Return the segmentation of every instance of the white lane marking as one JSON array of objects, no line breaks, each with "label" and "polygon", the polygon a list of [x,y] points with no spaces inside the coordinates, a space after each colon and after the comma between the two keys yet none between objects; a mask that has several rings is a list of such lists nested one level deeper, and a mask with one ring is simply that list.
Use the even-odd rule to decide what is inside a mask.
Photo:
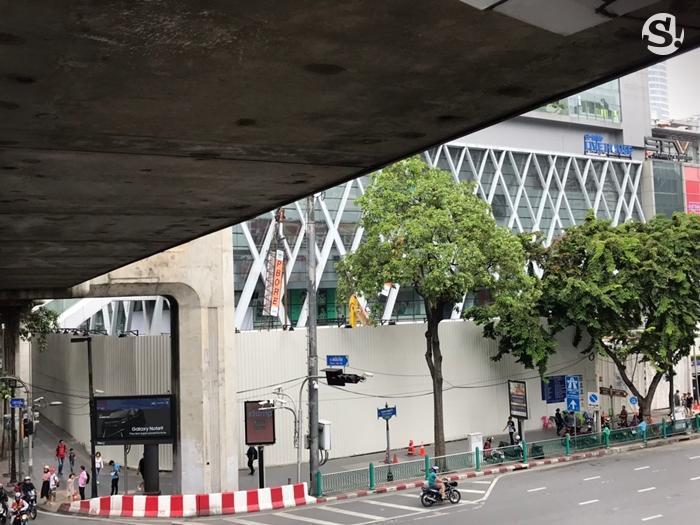
[{"label": "white lane marking", "polygon": [[693,456],[688,458],[690,459],[688,460],[693,460],[700,459],[700,456]]},{"label": "white lane marking", "polygon": [[655,515],[643,518],[642,519],[641,521],[644,522],[656,519],[663,517],[664,516],[660,514],[656,514],[658,515]]},{"label": "white lane marking", "polygon": [[273,515],[289,519],[301,521],[309,523],[316,525],[338,525],[337,522],[334,522],[312,518],[298,514],[289,513],[285,512],[278,512]]},{"label": "white lane marking", "polygon": [[690,478],[690,481],[693,481],[700,480],[700,476],[696,477]]},{"label": "white lane marking", "polygon": [[581,506],[590,504],[599,502],[598,498],[593,500],[588,500],[583,502],[579,502],[578,505]]},{"label": "white lane marking", "polygon": [[[266,523],[257,521],[248,520],[240,518],[236,518],[220,516],[220,518],[226,521],[240,525],[267,525]],[[199,522],[203,525],[205,524]]]},{"label": "white lane marking", "polygon": [[546,490],[547,487],[536,487],[538,488],[528,489],[527,492],[529,493],[536,492],[544,490]]},{"label": "white lane marking", "polygon": [[647,487],[649,488],[640,489],[636,492],[641,493],[651,491],[656,489],[656,487]]},{"label": "white lane marking", "polygon": [[411,507],[392,503],[384,502],[380,500],[368,500],[363,500],[363,503],[400,509],[403,510],[409,510],[415,512],[426,512],[428,510],[415,507]]},{"label": "white lane marking", "polygon": [[600,476],[594,476],[592,477],[584,478],[583,481],[589,481],[599,479],[602,477]]},{"label": "white lane marking", "polygon": [[484,481],[478,480],[480,481],[472,481],[472,483],[477,484],[481,484],[490,485],[491,483],[491,481]]},{"label": "white lane marking", "polygon": [[392,493],[392,495],[397,496],[405,497],[407,498],[411,498],[415,499],[416,497],[416,495],[414,494],[400,493]]},{"label": "white lane marking", "polygon": [[476,504],[485,502],[489,497],[492,491],[496,485],[497,483],[505,474],[503,474],[496,477],[488,488],[485,495],[481,498],[473,502],[472,503]]},{"label": "white lane marking", "polygon": [[467,489],[457,489],[458,491],[462,493],[479,494],[485,494],[486,492],[485,490]]},{"label": "white lane marking", "polygon": [[648,469],[651,467],[649,466],[641,466],[643,467],[638,467],[633,470],[638,471]]},{"label": "white lane marking", "polygon": [[335,506],[324,506],[317,509],[321,510],[333,512],[350,516],[372,520],[380,520],[384,519],[380,516],[377,516],[358,512],[349,510]]}]

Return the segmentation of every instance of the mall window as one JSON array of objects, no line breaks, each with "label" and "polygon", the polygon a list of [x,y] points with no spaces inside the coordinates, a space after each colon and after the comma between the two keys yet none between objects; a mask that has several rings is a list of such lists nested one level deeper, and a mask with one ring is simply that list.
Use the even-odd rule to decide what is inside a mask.
[{"label": "mall window", "polygon": [[619,124],[622,120],[619,82],[614,80],[564,99],[552,102],[536,110],[536,111],[588,120],[593,120]]},{"label": "mall window", "polygon": [[655,210],[657,214],[661,214],[671,217],[674,212],[683,212],[685,207],[684,205],[683,182],[681,170],[681,164],[667,161],[655,161],[653,163],[654,196],[655,202]]}]

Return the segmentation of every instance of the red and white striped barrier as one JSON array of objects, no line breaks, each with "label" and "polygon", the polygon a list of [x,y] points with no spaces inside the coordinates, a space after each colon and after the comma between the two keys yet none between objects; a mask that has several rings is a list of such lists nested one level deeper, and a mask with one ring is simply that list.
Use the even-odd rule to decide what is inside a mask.
[{"label": "red and white striped barrier", "polygon": [[243,491],[210,494],[161,496],[127,495],[107,496],[64,504],[61,508],[63,512],[115,517],[189,517],[247,513],[300,506],[315,503],[317,499],[308,495],[306,482],[292,485]]}]

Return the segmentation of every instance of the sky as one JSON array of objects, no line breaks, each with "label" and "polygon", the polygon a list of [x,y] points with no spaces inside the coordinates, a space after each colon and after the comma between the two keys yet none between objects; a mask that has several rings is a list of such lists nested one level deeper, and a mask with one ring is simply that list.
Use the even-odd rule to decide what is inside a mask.
[{"label": "sky", "polygon": [[669,108],[672,119],[680,119],[700,114],[700,48],[671,58],[666,62],[669,87]]}]

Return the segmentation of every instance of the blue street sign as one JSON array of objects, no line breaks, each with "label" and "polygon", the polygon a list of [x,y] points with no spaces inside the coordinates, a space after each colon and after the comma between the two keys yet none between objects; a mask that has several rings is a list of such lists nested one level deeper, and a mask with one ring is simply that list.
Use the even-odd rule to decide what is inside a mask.
[{"label": "blue street sign", "polygon": [[349,360],[347,355],[326,355],[326,363],[328,367],[345,367],[349,365]]},{"label": "blue street sign", "polygon": [[557,376],[550,376],[546,378],[549,381],[541,381],[542,400],[547,402],[549,404],[565,402],[566,392],[565,375],[559,375]]},{"label": "blue street sign", "polygon": [[580,412],[580,400],[578,396],[574,397],[571,397],[567,396],[566,404],[567,406],[567,410],[574,412]]},{"label": "blue street sign", "polygon": [[12,398],[10,401],[10,407],[13,408],[23,408],[25,405],[25,399],[23,398]]},{"label": "blue street sign", "polygon": [[396,406],[392,406],[394,407],[389,407],[381,408],[377,409],[377,416],[378,418],[382,418],[388,421],[391,417],[396,416],[397,413]]},{"label": "blue street sign", "polygon": [[574,394],[580,395],[581,389],[580,381],[579,376],[571,375],[567,375],[565,378],[567,396]]},{"label": "blue street sign", "polygon": [[588,401],[589,405],[593,405],[597,406],[599,403],[599,397],[597,393],[591,392],[588,397]]},{"label": "blue street sign", "polygon": [[634,406],[638,404],[638,401],[637,397],[633,396],[630,396],[628,399],[630,405]]}]

